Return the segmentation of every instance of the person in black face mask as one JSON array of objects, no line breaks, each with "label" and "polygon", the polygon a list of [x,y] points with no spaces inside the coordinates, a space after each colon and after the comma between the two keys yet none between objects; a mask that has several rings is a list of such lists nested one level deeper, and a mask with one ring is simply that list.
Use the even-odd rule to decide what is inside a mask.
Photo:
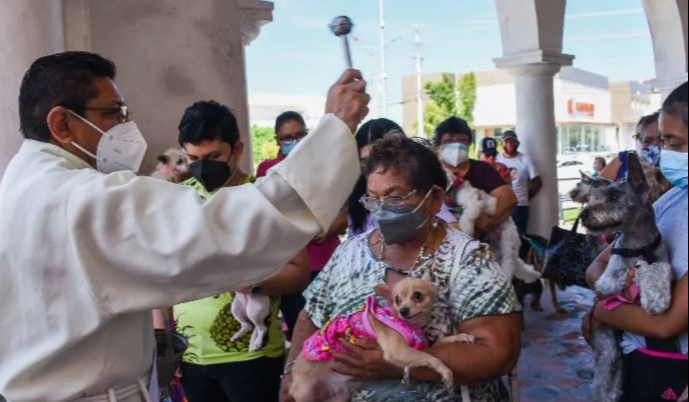
[{"label": "person in black face mask", "polygon": [[214,192],[223,187],[245,184],[255,181],[250,176],[240,170],[239,163],[243,155],[245,145],[240,138],[237,120],[228,108],[214,101],[196,103],[186,110],[179,127],[179,142],[186,154],[190,167],[190,172],[193,177],[182,184],[196,188],[203,198],[209,198]]},{"label": "person in black face mask", "polygon": [[[284,362],[285,340],[279,317],[280,297],[302,291],[310,281],[309,259],[305,251],[301,252],[274,277],[241,292],[259,296],[271,297],[270,312],[267,324],[268,332],[264,341],[264,348],[254,353],[250,347],[251,333],[236,341],[224,334],[238,332],[241,325],[230,310],[236,294],[226,293],[174,306],[173,311],[178,331],[189,338],[190,349],[183,359],[182,370],[183,378],[182,382],[190,402],[222,401],[243,402],[278,402],[280,382]],[[228,108],[216,102],[197,102],[186,110],[179,127],[179,143],[185,150],[193,177],[181,184],[194,187],[201,199],[210,199],[216,191],[224,187],[239,186],[253,182],[254,178],[242,171],[239,166],[244,149],[236,119]]]}]

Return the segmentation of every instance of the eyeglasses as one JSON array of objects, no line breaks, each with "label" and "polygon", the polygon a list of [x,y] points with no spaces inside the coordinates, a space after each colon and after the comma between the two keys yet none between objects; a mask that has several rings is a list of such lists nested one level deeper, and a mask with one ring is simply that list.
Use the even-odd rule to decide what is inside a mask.
[{"label": "eyeglasses", "polygon": [[281,144],[290,143],[296,141],[300,141],[305,138],[308,134],[308,130],[305,131],[300,133],[288,135],[278,140]]},{"label": "eyeglasses", "polygon": [[107,116],[115,119],[119,123],[126,123],[131,121],[131,111],[128,106],[124,105],[108,108],[90,108],[86,107],[82,109],[85,111],[92,111],[101,112]]},{"label": "eyeglasses", "polygon": [[407,201],[417,195],[418,195],[418,190],[414,190],[408,194],[404,196],[394,196],[380,197],[380,198],[364,196],[360,199],[360,202],[363,207],[369,211],[372,211],[384,206],[389,207],[400,207],[405,206]]},{"label": "eyeglasses", "polygon": [[660,145],[660,146],[664,145],[664,139],[662,138],[655,139],[646,137],[640,134],[637,134],[633,136],[633,138],[636,142],[640,143],[645,146]]}]

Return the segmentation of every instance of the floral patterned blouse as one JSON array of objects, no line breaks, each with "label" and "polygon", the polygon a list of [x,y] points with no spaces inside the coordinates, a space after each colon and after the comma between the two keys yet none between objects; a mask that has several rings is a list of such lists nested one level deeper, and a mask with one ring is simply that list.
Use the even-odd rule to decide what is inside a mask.
[{"label": "floral patterned blouse", "polygon": [[[436,253],[434,259],[421,269],[415,270],[413,276],[422,277],[426,270],[431,270],[433,280],[440,292],[434,306],[431,323],[425,328],[427,336],[432,343],[443,337],[456,335],[459,323],[479,317],[513,314],[521,310],[513,288],[493,259],[487,247],[460,232],[448,228],[448,234]],[[391,267],[374,256],[369,247],[372,230],[341,245],[325,268],[305,293],[307,304],[305,310],[316,326],[321,329],[330,321],[340,316],[348,316],[359,310],[369,296],[375,295],[374,287],[386,282],[386,273]],[[463,402],[460,391],[452,392],[439,383],[416,382],[409,386],[401,384],[399,380],[364,384],[354,394],[351,402]],[[472,402],[499,402],[498,382],[493,382],[470,388]]]}]

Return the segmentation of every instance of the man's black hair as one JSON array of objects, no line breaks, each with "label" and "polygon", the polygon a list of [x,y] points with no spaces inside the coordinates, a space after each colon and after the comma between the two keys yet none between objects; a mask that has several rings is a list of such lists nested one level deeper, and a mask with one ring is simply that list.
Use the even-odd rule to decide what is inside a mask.
[{"label": "man's black hair", "polygon": [[297,112],[291,111],[287,111],[278,116],[276,120],[275,129],[275,133],[277,134],[283,125],[291,121],[294,121],[306,127],[305,121],[301,114]]},{"label": "man's black hair", "polygon": [[186,110],[179,125],[179,143],[183,148],[185,144],[199,145],[203,142],[219,140],[229,144],[234,148],[236,144],[240,141],[240,134],[237,119],[228,107],[212,100],[210,101],[201,101],[194,104]]},{"label": "man's black hair", "polygon": [[374,143],[392,132],[403,133],[403,129],[398,124],[391,120],[383,118],[371,120],[362,125],[357,132],[355,137],[357,144],[357,148],[360,150],[365,147]]},{"label": "man's black hair", "polygon": [[116,68],[113,62],[99,55],[93,53],[72,51],[42,57],[34,62],[24,76],[20,89],[19,102],[20,128],[24,138],[44,142],[50,142],[51,134],[47,122],[48,113],[54,108],[60,106],[67,108],[78,114],[83,115],[88,102],[98,97],[99,93],[94,84],[94,80],[104,78],[114,80],[116,76]]},{"label": "man's black hair", "polygon": [[458,117],[451,117],[441,123],[436,129],[434,137],[434,142],[436,146],[440,146],[442,141],[442,137],[448,134],[453,135],[462,134],[467,135],[472,143],[474,142],[474,136],[473,131],[466,120]]},{"label": "man's black hair", "polygon": [[663,112],[682,119],[685,125],[689,125],[689,102],[688,98],[689,86],[689,82],[685,82],[685,83],[673,91],[671,95],[665,101],[662,108]]}]

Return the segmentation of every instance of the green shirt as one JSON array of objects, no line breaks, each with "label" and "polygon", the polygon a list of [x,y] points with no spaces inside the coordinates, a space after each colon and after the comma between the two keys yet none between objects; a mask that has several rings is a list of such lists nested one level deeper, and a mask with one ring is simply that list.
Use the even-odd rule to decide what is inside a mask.
[{"label": "green shirt", "polygon": [[[220,295],[174,306],[174,312],[178,332],[187,337],[190,346],[183,358],[183,362],[202,366],[244,362],[266,357],[271,358],[278,358],[283,356],[285,352],[285,339],[279,317],[280,297],[271,298],[271,313],[268,324],[269,330],[265,346],[262,350],[256,353],[249,353],[250,333],[236,343],[230,341],[234,334],[240,330],[241,325],[234,317],[231,311],[232,303],[235,297],[234,293],[225,293]],[[203,185],[193,177],[181,184],[195,188],[199,196],[204,200],[211,198],[213,194],[207,191]],[[247,178],[246,184],[254,182],[255,178]]]}]

